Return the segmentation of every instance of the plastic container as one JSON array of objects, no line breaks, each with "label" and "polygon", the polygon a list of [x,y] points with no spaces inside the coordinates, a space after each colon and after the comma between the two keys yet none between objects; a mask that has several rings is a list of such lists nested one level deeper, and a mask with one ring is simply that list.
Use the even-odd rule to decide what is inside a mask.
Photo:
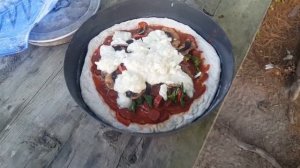
[{"label": "plastic container", "polygon": [[1,0],[0,3],[0,57],[20,52],[24,50],[28,47],[28,40],[29,34],[31,30],[35,25],[38,22],[54,7],[58,0]]}]

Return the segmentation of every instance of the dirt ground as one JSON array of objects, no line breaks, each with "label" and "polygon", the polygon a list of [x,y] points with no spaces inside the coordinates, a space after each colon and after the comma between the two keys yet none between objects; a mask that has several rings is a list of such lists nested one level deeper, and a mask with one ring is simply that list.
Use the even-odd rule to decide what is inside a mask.
[{"label": "dirt ground", "polygon": [[212,130],[200,154],[195,167],[206,168],[231,168],[235,167],[260,168],[278,167],[291,168],[300,168],[300,97],[294,101],[290,101],[291,94],[290,89],[292,84],[295,80],[296,63],[300,54],[300,0],[274,0],[259,31],[247,57],[238,73],[231,90],[226,99],[215,125]]}]

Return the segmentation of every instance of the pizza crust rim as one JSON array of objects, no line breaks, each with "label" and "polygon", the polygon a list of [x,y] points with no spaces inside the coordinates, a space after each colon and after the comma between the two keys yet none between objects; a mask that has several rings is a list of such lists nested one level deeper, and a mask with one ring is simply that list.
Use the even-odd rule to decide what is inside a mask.
[{"label": "pizza crust rim", "polygon": [[[219,56],[213,47],[192,29],[190,27],[172,19],[151,17],[152,18],[142,18],[126,21],[115,25],[103,31],[91,40],[88,46],[88,51],[85,60],[80,79],[80,84],[82,96],[85,102],[96,115],[104,121],[116,128],[132,132],[144,133],[165,132],[179,128],[191,122],[195,119],[202,115],[211,103],[217,90],[219,83],[221,69]],[[116,30],[131,30],[137,27],[138,23],[143,21],[151,25],[160,25],[173,28],[182,32],[187,33],[195,37],[199,49],[202,50],[204,55],[206,64],[210,64],[210,68],[208,72],[209,78],[204,82],[207,87],[205,93],[199,98],[194,100],[188,112],[173,115],[166,121],[156,124],[147,124],[143,125],[135,123],[131,123],[128,127],[118,121],[115,116],[115,112],[103,101],[103,97],[99,95],[94,84],[94,83],[90,69],[92,65],[91,58],[94,52],[100,44],[102,44],[106,37],[113,34]]]}]

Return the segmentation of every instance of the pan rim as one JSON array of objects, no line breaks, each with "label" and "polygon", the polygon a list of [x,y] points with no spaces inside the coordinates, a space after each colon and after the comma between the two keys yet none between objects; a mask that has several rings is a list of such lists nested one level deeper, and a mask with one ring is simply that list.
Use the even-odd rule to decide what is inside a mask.
[{"label": "pan rim", "polygon": [[[120,132],[132,135],[145,136],[150,136],[167,135],[188,128],[196,123],[203,121],[209,114],[213,113],[216,109],[222,102],[228,92],[233,80],[234,72],[234,59],[231,44],[222,28],[218,26],[219,25],[203,12],[199,10],[189,6],[183,3],[177,2],[173,5],[179,8],[179,9],[183,8],[191,10],[199,15],[199,16],[206,17],[207,22],[213,25],[219,30],[225,44],[223,44],[218,40],[214,41],[212,45],[216,50],[220,58],[221,64],[221,69],[223,72],[223,66],[227,67],[227,79],[226,86],[221,87],[219,82],[218,90],[209,106],[202,115],[197,118],[192,122],[181,127],[176,129],[164,132],[143,133],[135,132],[131,132],[126,130],[122,130],[114,127],[106,123],[100,118],[91,110],[88,107],[82,99],[82,102],[78,102],[78,97],[74,96],[73,89],[70,83],[68,66],[70,66],[69,62],[72,52],[71,50],[76,46],[76,39],[80,38],[80,34],[84,28],[88,26],[89,23],[94,21],[106,14],[117,10],[122,7],[127,6],[129,2],[144,3],[143,1],[148,1],[146,0],[132,0],[130,1],[126,1],[115,6],[106,9],[99,12],[87,21],[79,28],[70,44],[66,54],[64,65],[64,70],[67,86],[73,98],[80,106],[84,111],[88,113],[97,120],[103,125],[109,127],[114,130]],[[221,55],[226,55],[227,63],[230,63],[229,67],[224,65],[223,59],[221,59]],[[76,73],[80,76],[82,68],[82,66],[80,67],[81,62],[79,61],[77,66],[79,68]],[[109,25],[111,26],[122,21],[127,21],[122,19],[112,21]],[[193,24],[192,28],[207,41],[207,37],[203,36],[203,32],[199,32],[193,28]],[[176,2],[170,1],[166,1],[162,4],[167,5]],[[146,12],[143,17],[151,17],[154,16]],[[225,54],[220,54],[218,48],[223,48]],[[159,0],[154,0],[154,2],[162,2]],[[220,79],[221,81],[223,73],[221,73]],[[81,90],[77,91],[81,94]],[[78,85],[78,78],[76,82]],[[219,89],[226,89],[222,91]],[[174,19],[169,17],[167,18]],[[98,31],[100,32],[104,30]]]}]

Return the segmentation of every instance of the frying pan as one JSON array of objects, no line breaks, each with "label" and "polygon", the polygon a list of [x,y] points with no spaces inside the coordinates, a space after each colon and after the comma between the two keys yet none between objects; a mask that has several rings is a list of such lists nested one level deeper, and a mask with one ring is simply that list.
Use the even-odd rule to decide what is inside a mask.
[{"label": "frying pan", "polygon": [[[125,132],[137,135],[149,135],[151,136],[175,132],[184,127],[197,123],[214,111],[223,100],[227,93],[232,83],[234,72],[234,58],[232,52],[232,48],[231,44],[223,30],[207,15],[200,11],[183,3],[176,2],[169,0],[129,0],[107,9],[98,12],[83,24],[76,33],[73,38],[66,53],[64,65],[64,72],[66,83],[71,95],[78,104],[89,114],[104,125],[112,128],[120,132]],[[155,133],[135,133],[117,129],[106,123],[100,118],[87,106],[82,97],[80,86],[80,77],[86,54],[89,41],[102,31],[118,23],[142,17],[165,17],[176,20],[184,24],[188,25],[210,43],[216,50],[220,58],[221,64],[221,70],[219,86],[216,94],[209,107],[200,117],[196,118],[193,122],[178,129],[167,132]]]}]

